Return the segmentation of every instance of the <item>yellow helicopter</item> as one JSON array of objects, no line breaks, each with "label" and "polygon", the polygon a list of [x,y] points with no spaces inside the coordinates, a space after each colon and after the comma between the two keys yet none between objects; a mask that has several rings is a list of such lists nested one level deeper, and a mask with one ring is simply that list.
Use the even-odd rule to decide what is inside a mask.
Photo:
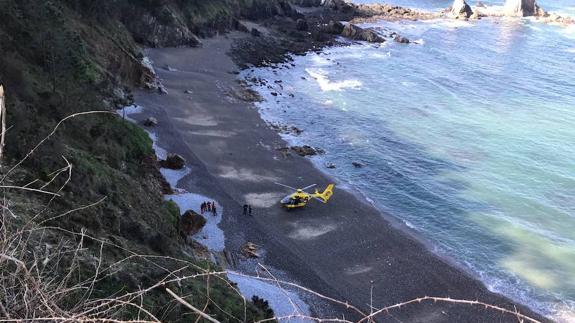
[{"label": "yellow helicopter", "polygon": [[311,185],[301,189],[294,188],[290,186],[279,183],[275,184],[294,190],[295,192],[287,196],[280,201],[281,205],[289,210],[289,209],[293,209],[305,207],[312,198],[317,200],[323,203],[327,203],[333,194],[334,184],[329,184],[324,191],[320,193],[316,188],[315,193],[309,193],[305,191],[316,186],[316,184]]}]

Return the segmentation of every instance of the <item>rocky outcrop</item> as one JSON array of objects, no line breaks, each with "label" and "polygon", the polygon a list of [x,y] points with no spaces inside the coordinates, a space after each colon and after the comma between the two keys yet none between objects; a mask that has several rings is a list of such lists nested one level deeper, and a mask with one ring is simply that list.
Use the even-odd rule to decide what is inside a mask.
[{"label": "rocky outcrop", "polygon": [[318,7],[322,5],[322,0],[291,0],[292,4],[303,7]]},{"label": "rocky outcrop", "polygon": [[536,15],[541,11],[535,0],[507,0],[504,7],[504,14],[507,16],[517,16],[521,17],[532,16]]},{"label": "rocky outcrop", "polygon": [[450,12],[450,16],[454,18],[469,18],[472,16],[473,12],[470,6],[463,0],[455,0],[453,4]]},{"label": "rocky outcrop", "polygon": [[354,22],[360,22],[378,20],[380,19],[393,21],[398,20],[411,20],[430,19],[439,18],[441,15],[437,13],[425,12],[420,11],[398,6],[394,6],[386,4],[360,4],[354,6]]},{"label": "rocky outcrop", "polygon": [[333,10],[345,12],[350,12],[354,11],[354,6],[344,0],[325,0],[323,4],[324,6]]},{"label": "rocky outcrop", "polygon": [[191,210],[188,210],[181,216],[180,221],[180,231],[187,236],[196,234],[203,229],[206,224],[207,220],[201,215]]},{"label": "rocky outcrop", "polygon": [[324,152],[322,149],[316,148],[306,145],[302,146],[294,146],[290,147],[291,150],[300,156],[304,157],[307,156],[314,156],[319,154],[323,154]]},{"label": "rocky outcrop", "polygon": [[296,22],[296,29],[300,31],[307,31],[309,27],[308,22],[304,19],[298,19]]},{"label": "rocky outcrop", "polygon": [[184,168],[185,164],[185,159],[181,156],[177,154],[169,154],[166,159],[167,160],[160,161],[160,165],[161,167],[170,169],[174,170],[178,170]]},{"label": "rocky outcrop", "polygon": [[322,31],[330,34],[337,35],[341,34],[343,31],[345,26],[341,23],[341,22],[332,20],[327,24],[322,27]]},{"label": "rocky outcrop", "polygon": [[147,127],[154,127],[158,125],[158,120],[156,118],[152,117],[148,117],[145,121],[144,119],[143,125]]},{"label": "rocky outcrop", "polygon": [[382,43],[386,40],[378,34],[374,30],[370,29],[364,29],[353,24],[349,23],[344,28],[341,34],[343,36],[354,40],[358,40],[370,42],[375,43]]},{"label": "rocky outcrop", "polygon": [[185,19],[181,15],[180,11],[170,6],[165,6],[156,15],[149,12],[133,13],[123,19],[127,27],[131,32],[136,41],[150,47],[165,47],[194,46],[199,46],[201,43],[200,39],[193,33],[185,23]]}]

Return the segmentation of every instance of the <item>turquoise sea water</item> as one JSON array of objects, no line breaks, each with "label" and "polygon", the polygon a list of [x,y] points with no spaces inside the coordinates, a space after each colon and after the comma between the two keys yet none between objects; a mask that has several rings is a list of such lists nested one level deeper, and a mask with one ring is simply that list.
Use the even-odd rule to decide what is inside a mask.
[{"label": "turquoise sea water", "polygon": [[[270,81],[271,89],[264,86],[259,89],[267,100],[259,106],[265,119],[293,124],[305,131],[300,137],[287,138],[294,142],[319,146],[328,153],[315,161],[320,168],[326,162],[337,164],[337,169],[327,171],[341,181],[358,189],[379,208],[405,222],[433,244],[438,252],[447,255],[473,272],[491,289],[509,296],[561,321],[575,322],[575,27],[549,26],[525,19],[483,20],[468,22],[441,20],[421,22],[380,23],[372,26],[397,31],[420,44],[401,45],[389,41],[383,46],[363,44],[328,49],[321,53],[295,58],[295,68],[259,69],[246,72],[246,77],[258,76]],[[433,10],[446,7],[451,1],[393,0],[394,3]],[[539,1],[543,7],[564,13],[575,12],[575,4],[568,1]],[[367,166],[357,170],[351,164],[355,160]]]}]

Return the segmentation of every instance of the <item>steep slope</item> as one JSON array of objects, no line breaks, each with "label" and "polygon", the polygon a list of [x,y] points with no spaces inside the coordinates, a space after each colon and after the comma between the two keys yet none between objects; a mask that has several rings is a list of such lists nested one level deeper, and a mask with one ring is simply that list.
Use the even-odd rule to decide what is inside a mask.
[{"label": "steep slope", "polygon": [[[240,17],[258,18],[278,14],[290,14],[290,7],[283,1],[219,0],[215,1],[187,0],[105,1],[77,0],[0,0],[0,81],[6,88],[9,131],[6,135],[6,154],[1,171],[3,185],[21,188],[4,188],[0,274],[3,287],[0,316],[18,318],[69,316],[80,313],[87,317],[111,316],[120,319],[133,319],[144,315],[141,308],[133,305],[135,299],[154,311],[146,317],[156,316],[168,320],[188,320],[189,309],[175,302],[165,289],[176,290],[179,295],[195,295],[192,304],[225,321],[232,317],[244,317],[249,321],[270,316],[265,307],[246,304],[219,274],[210,281],[206,272],[219,270],[203,259],[201,249],[185,246],[180,240],[177,228],[179,209],[163,201],[162,191],[164,187],[147,133],[118,117],[112,110],[131,103],[130,88],[150,82],[150,73],[142,64],[143,55],[140,46],[200,46],[200,37],[237,27]],[[157,284],[177,271],[190,277],[173,283]],[[102,298],[121,298],[115,302],[89,301]],[[81,114],[88,111],[110,111],[110,113]],[[53,192],[49,195],[30,189]],[[80,114],[61,123],[65,117]],[[33,293],[24,292],[33,287]],[[143,289],[142,293],[130,294]]]}]

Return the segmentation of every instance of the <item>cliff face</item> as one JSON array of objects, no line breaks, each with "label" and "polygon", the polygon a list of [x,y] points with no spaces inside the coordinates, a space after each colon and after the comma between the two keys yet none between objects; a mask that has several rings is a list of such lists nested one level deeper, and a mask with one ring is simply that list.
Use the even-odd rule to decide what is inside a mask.
[{"label": "cliff face", "polygon": [[[4,184],[58,192],[58,196],[52,198],[23,191],[6,190],[4,203],[18,216],[3,218],[0,227],[21,235],[26,244],[17,244],[22,263],[34,266],[40,257],[47,259],[42,270],[48,281],[62,282],[61,287],[87,280],[99,268],[111,268],[104,278],[94,281],[92,297],[107,297],[113,294],[131,292],[150,285],[182,266],[182,262],[134,257],[133,253],[182,259],[189,265],[185,272],[191,275],[214,265],[196,259],[194,250],[182,245],[177,230],[178,210],[163,201],[161,181],[149,138],[142,130],[111,113],[77,117],[64,122],[52,136],[37,148],[32,150],[65,116],[95,110],[112,110],[131,103],[130,88],[150,80],[148,72],[141,64],[143,57],[140,46],[193,46],[201,44],[200,37],[238,27],[238,19],[245,17],[255,19],[277,15],[293,15],[291,8],[284,0],[134,0],[99,1],[87,0],[0,0],[0,84],[5,85],[9,132],[6,137],[6,152],[0,177],[6,174],[10,166],[23,162],[3,180]],[[219,298],[221,307],[207,306],[208,311],[221,320],[248,315],[248,321],[260,319],[270,315],[248,302],[246,311],[243,300],[222,281],[211,283],[211,299]],[[144,301],[164,320],[188,320],[185,307],[169,305],[170,299],[161,289],[152,289]],[[205,283],[190,282],[173,287],[183,294],[194,292],[199,295],[194,305],[202,309],[206,303]],[[87,299],[85,294],[69,294],[53,305],[61,311],[79,307],[78,303]],[[26,303],[17,297],[31,293],[22,293],[13,297],[15,304],[4,304],[15,318],[26,319],[27,311],[18,305]],[[115,317],[135,318],[139,311],[121,308]],[[2,264],[0,269],[1,277],[11,277],[16,268]],[[13,247],[10,241],[0,239],[0,252]],[[61,252],[57,257],[62,263],[53,263],[48,250]],[[34,315],[49,315],[50,310],[42,307],[40,311]],[[26,287],[15,283],[13,291]],[[10,299],[0,291],[1,300]],[[113,266],[128,256],[130,260]],[[57,295],[57,290],[46,290]],[[82,208],[97,202],[93,207]]]}]

